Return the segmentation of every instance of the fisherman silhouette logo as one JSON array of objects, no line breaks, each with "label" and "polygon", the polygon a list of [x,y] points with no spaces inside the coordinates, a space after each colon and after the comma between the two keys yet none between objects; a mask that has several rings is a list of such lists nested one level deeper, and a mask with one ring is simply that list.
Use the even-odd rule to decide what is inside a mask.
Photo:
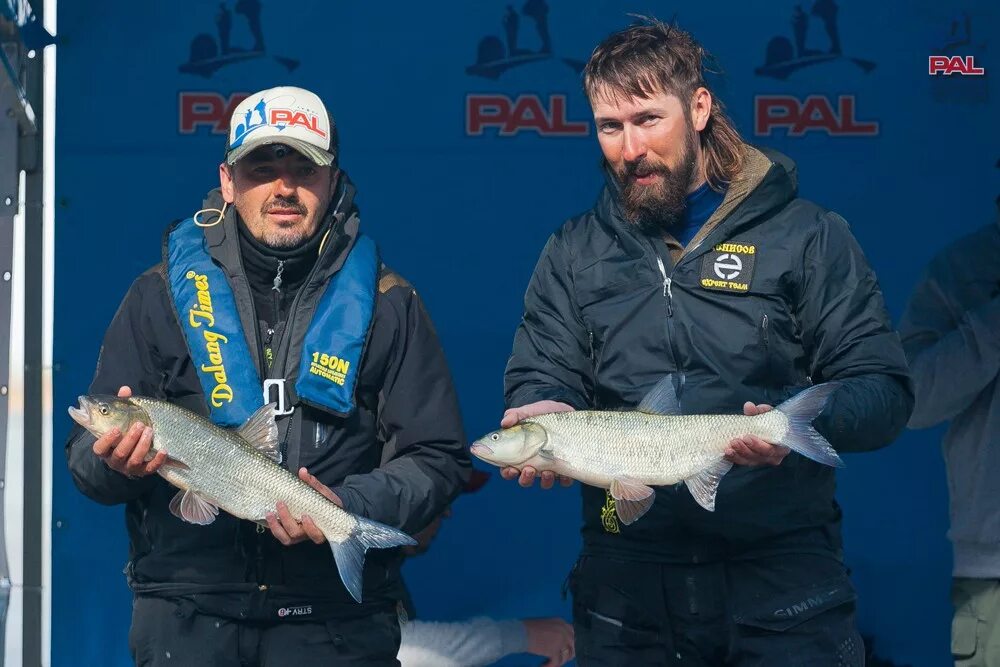
[{"label": "fisherman silhouette logo", "polygon": [[[465,102],[465,128],[467,136],[485,136],[510,137],[523,133],[531,133],[549,137],[580,137],[589,135],[591,125],[588,121],[571,120],[569,113],[569,95],[560,91],[542,95],[535,92],[510,95],[508,91],[477,91],[467,95]],[[476,62],[464,68],[468,75],[496,81],[509,70],[531,64],[557,63],[557,71],[564,65],[574,73],[574,88],[579,89],[578,80],[585,63],[579,60],[555,56],[548,24],[550,8],[546,0],[526,0],[519,12],[509,3],[500,23],[503,27],[504,39],[491,34],[479,41]],[[525,35],[521,30],[528,21],[534,24],[535,34]],[[547,77],[551,74],[551,68],[545,72]]]},{"label": "fisherman silhouette logo", "polygon": [[[837,17],[839,7],[834,0],[815,0],[808,15],[803,9],[802,3],[795,5],[792,16],[792,30],[795,44],[785,36],[775,36],[767,44],[764,64],[754,70],[757,75],[783,80],[799,70],[824,63],[841,60],[853,63],[865,73],[871,72],[877,65],[872,61],[846,56],[842,54]],[[812,18],[818,19],[822,24],[828,43],[825,50],[808,46],[810,24],[814,25]]]},{"label": "fisherman silhouette logo", "polygon": [[[261,0],[237,0],[231,11],[227,1],[220,2],[215,20],[218,39],[207,33],[201,33],[194,37],[190,46],[189,61],[178,66],[179,72],[198,75],[209,79],[218,69],[238,63],[263,58],[267,55],[265,45],[261,17]],[[233,14],[241,16],[245,21],[253,42],[249,47],[237,46],[230,42],[234,25]],[[289,72],[295,70],[299,64],[298,60],[277,56],[272,57]]]},{"label": "fisherman silhouette logo", "polygon": [[[583,69],[585,62],[575,59],[558,57],[553,54],[551,37],[548,26],[549,6],[545,0],[526,0],[519,14],[512,5],[508,4],[501,22],[505,37],[504,41],[492,34],[481,39],[478,46],[476,62],[465,69],[467,74],[493,80],[500,78],[504,72],[516,67],[553,59],[560,61],[579,74]],[[534,23],[538,40],[533,51],[519,42],[522,17]]]}]

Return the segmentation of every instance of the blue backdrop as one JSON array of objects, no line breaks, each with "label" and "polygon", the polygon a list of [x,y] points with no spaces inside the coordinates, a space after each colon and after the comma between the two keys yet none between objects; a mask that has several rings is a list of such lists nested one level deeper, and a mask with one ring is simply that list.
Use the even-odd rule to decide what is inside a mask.
[{"label": "blue backdrop", "polygon": [[[795,20],[795,0],[762,3],[564,0],[507,5],[505,0],[367,3],[230,0],[226,2],[95,0],[60,4],[57,105],[55,412],[52,665],[126,665],[130,597],[121,572],[127,556],[122,508],[95,505],[74,489],[60,452],[70,424],[63,411],[89,384],[103,331],[133,278],[159,260],[160,235],[169,221],[192,214],[217,181],[227,113],[241,95],[280,83],[308,87],[326,99],[340,129],[343,165],[357,184],[364,228],[380,243],[386,261],[415,284],[434,318],[455,377],[470,437],[495,427],[502,411],[502,374],[528,278],[547,236],[567,217],[590,206],[600,188],[599,152],[577,72],[598,40],[629,22],[628,12],[675,18],[715,53],[725,74],[713,78],[717,93],[748,140],[784,151],[800,164],[800,193],[846,216],[877,272],[894,318],[898,318],[925,263],[945,243],[995,219],[998,182],[997,86],[999,7],[991,0],[865,2],[840,0],[836,13],[808,2]],[[859,620],[880,654],[902,664],[933,667],[948,664],[950,549],[946,540],[947,501],[938,430],[905,433],[892,447],[873,454],[850,456],[839,480],[848,561],[861,595]],[[405,568],[418,606],[425,619],[569,615],[559,590],[579,546],[578,490],[524,490],[495,477],[482,492],[461,498],[431,552]],[[929,76],[928,57],[971,54],[987,76]]]}]

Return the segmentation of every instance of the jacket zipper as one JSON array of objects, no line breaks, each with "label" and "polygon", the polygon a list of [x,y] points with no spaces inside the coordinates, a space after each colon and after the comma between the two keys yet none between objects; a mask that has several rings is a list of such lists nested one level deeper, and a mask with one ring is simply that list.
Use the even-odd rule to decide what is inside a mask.
[{"label": "jacket zipper", "polygon": [[663,278],[663,295],[666,299],[667,303],[667,314],[668,318],[673,316],[672,297],[672,278],[668,276],[662,258],[657,254],[656,258],[658,267]]}]

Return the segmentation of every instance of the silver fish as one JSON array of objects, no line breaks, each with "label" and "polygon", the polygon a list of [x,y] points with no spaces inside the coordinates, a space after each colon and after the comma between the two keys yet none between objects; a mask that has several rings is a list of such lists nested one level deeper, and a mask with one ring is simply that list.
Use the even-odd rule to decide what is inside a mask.
[{"label": "silver fish", "polygon": [[642,516],[652,505],[656,494],[652,487],[685,483],[694,499],[707,510],[714,511],[719,482],[733,465],[722,457],[731,439],[753,434],[765,441],[781,445],[822,464],[839,467],[844,463],[826,440],[812,426],[812,420],[822,411],[830,394],[840,385],[834,382],[811,386],[769,412],[753,416],[737,415],[681,415],[672,375],[661,380],[634,411],[579,411],[547,414],[529,418],[510,428],[494,431],[473,443],[472,454],[496,466],[533,467],[539,471],[550,471],[610,491],[620,520],[628,526]]},{"label": "silver fish", "polygon": [[181,520],[200,525],[212,524],[221,509],[234,516],[266,526],[266,515],[274,511],[279,500],[285,502],[292,517],[309,516],[328,540],[342,581],[354,599],[361,603],[363,563],[367,549],[416,544],[415,540],[396,529],[347,512],[280,466],[280,450],[272,403],[259,408],[240,429],[227,430],[190,411],[165,401],[143,397],[79,396],[79,408],[69,407],[69,415],[98,438],[116,426],[124,434],[136,421],[153,428],[150,458],[162,449],[168,453],[168,460],[157,472],[180,490],[169,505],[170,511]]}]

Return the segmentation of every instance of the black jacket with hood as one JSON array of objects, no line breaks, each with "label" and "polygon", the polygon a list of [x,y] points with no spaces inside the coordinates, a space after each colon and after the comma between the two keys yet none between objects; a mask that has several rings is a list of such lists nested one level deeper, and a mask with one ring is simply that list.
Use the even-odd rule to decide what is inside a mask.
[{"label": "black jacket with hood", "polygon": [[[613,177],[592,210],[569,221],[549,239],[530,282],[504,381],[508,408],[550,398],[582,409],[634,408],[650,388],[667,373],[682,373],[686,381],[680,396],[686,414],[741,413],[744,401],[775,405],[809,384],[837,380],[843,383],[815,425],[839,452],[869,450],[886,445],[904,428],[914,400],[898,335],[892,331],[877,280],[843,218],[798,197],[793,165],[787,158],[748,147],[744,171],[729,186],[723,203],[688,246],[671,254],[665,242],[642,235],[623,218]],[[603,489],[582,486],[584,554],[690,563],[784,549],[839,554],[841,546],[834,470],[792,452],[779,467],[734,467],[722,480],[714,513],[700,508],[683,485],[657,489],[657,499],[647,515],[628,527],[607,516],[608,497]]]},{"label": "black jacket with hood", "polygon": [[[412,533],[430,523],[456,496],[471,471],[455,391],[436,333],[418,295],[406,281],[383,266],[355,393],[356,408],[344,417],[307,405],[299,405],[290,421],[279,420],[279,431],[287,434],[284,465],[293,470],[302,465],[335,491],[349,511]],[[167,510],[176,490],[158,475],[133,480],[111,470],[91,452],[95,437],[75,426],[65,449],[74,481],[83,493],[102,504],[125,504],[130,546],[126,575],[136,593],[185,599],[206,612],[233,618],[276,620],[281,607],[310,607],[309,619],[355,616],[394,607],[402,597],[399,550],[371,550],[365,560],[363,604],[354,603],[341,583],[329,546],[306,542],[286,547],[256,525],[223,513],[208,527],[182,522]],[[318,235],[331,230],[320,252],[317,237],[293,252],[267,254],[238,229],[242,224],[232,209],[222,224],[205,229],[210,255],[227,275],[259,377],[282,377],[283,369],[297,366],[301,341],[325,285],[341,266],[360,231],[353,187],[344,173]],[[124,384],[136,394],[163,398],[207,416],[205,398],[173,308],[164,263],[143,273],[131,286],[106,333],[90,393],[114,394]],[[280,258],[288,263],[280,294],[271,290]],[[210,193],[203,206],[217,208],[222,204],[218,190]],[[302,261],[304,252],[317,259]]]}]

